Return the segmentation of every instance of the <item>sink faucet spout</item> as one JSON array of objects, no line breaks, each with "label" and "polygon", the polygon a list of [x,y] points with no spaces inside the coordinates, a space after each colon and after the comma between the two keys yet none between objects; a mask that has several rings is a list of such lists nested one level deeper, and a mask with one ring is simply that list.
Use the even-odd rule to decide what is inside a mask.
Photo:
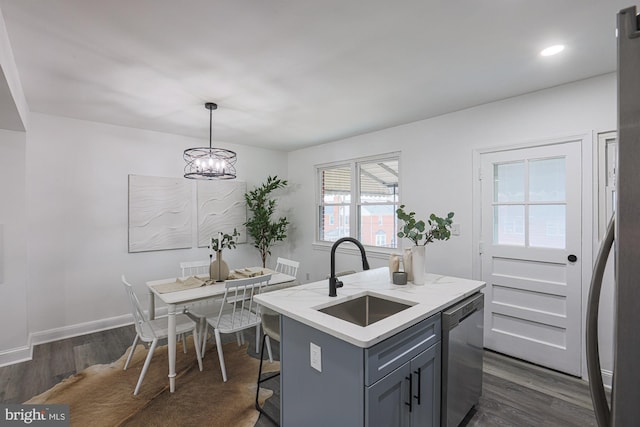
[{"label": "sink faucet spout", "polygon": [[334,243],[331,249],[331,271],[329,281],[329,297],[337,297],[337,288],[343,286],[343,283],[336,278],[335,267],[335,253],[338,246],[342,243],[346,241],[354,243],[359,249],[361,254],[363,270],[369,270],[369,266],[364,247],[357,239],[350,237],[341,238]]}]

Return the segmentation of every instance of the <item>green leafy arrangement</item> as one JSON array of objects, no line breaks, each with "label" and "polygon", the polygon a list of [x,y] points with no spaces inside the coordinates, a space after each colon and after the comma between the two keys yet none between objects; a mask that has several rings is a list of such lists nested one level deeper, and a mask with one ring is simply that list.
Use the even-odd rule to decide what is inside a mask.
[{"label": "green leafy arrangement", "polygon": [[281,217],[276,220],[271,219],[276,207],[276,201],[271,197],[271,193],[278,189],[286,187],[289,181],[280,179],[276,176],[269,176],[265,183],[253,190],[245,193],[245,200],[252,217],[244,224],[247,228],[247,235],[251,237],[254,241],[254,247],[258,249],[260,253],[262,262],[262,268],[266,267],[266,257],[271,254],[270,249],[275,242],[284,240],[287,236],[286,232],[289,222],[285,217]]},{"label": "green leafy arrangement", "polygon": [[225,248],[232,249],[236,249],[237,238],[240,234],[235,227],[233,233],[229,234],[224,233],[221,239],[219,238],[211,238],[211,249],[216,252]]},{"label": "green leafy arrangement", "polygon": [[455,212],[449,212],[446,217],[439,217],[432,213],[427,221],[419,220],[415,220],[415,212],[412,211],[408,213],[404,210],[405,205],[401,205],[396,211],[397,216],[399,220],[404,221],[401,230],[396,234],[400,238],[407,238],[413,241],[415,245],[425,245],[436,240],[448,240],[451,235],[452,218]]}]

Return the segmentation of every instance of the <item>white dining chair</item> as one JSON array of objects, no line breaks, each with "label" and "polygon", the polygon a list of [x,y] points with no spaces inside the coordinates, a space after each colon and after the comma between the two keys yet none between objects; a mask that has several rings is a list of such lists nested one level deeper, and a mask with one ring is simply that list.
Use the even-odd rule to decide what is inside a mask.
[{"label": "white dining chair", "polygon": [[[121,278],[130,301],[136,334],[123,370],[127,369],[135,351],[138,341],[142,341],[146,344],[151,343],[141,372],[133,394],[137,395],[150,364],[152,357],[157,345],[158,341],[168,337],[168,321],[166,316],[152,320],[149,320],[142,309],[138,298],[133,290],[132,286],[126,279],[123,274]],[[184,314],[176,314],[176,335],[183,335],[191,331],[193,335],[195,349],[200,372],[203,368],[198,336],[198,324]]]},{"label": "white dining chair", "polygon": [[[250,278],[233,280],[229,280],[225,282],[225,292],[222,305],[217,316],[207,317],[207,322],[214,328],[214,332],[219,360],[222,373],[223,381],[226,382],[227,378],[223,352],[220,334],[227,334],[240,332],[253,327],[256,327],[256,337],[260,337],[260,326],[261,322],[260,311],[261,307],[254,300],[254,296],[259,294],[262,287],[266,286],[272,275],[263,275]],[[256,342],[256,353],[258,350],[258,339]],[[225,309],[227,304],[229,304],[229,309]]]},{"label": "white dining chair", "polygon": [[181,277],[206,275],[209,276],[209,269],[211,262],[206,260],[204,261],[192,261],[180,262],[180,271]]},{"label": "white dining chair", "polygon": [[[200,340],[201,355],[204,359],[207,337],[207,316],[216,315],[220,309],[221,303],[220,298],[213,298],[191,304],[184,309],[185,314],[198,323],[199,330],[198,333]],[[209,276],[209,271],[210,261],[188,261],[184,262],[180,262],[180,273],[181,277],[194,276]]]},{"label": "white dining chair", "polygon": [[294,261],[286,258],[278,257],[277,260],[275,270],[277,272],[286,274],[292,276],[297,277],[298,268],[300,263],[298,261]]}]

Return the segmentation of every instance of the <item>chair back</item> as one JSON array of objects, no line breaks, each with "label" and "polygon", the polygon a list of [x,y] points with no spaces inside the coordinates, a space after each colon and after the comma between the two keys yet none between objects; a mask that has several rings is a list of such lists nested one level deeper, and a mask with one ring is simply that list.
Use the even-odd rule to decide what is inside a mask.
[{"label": "chair back", "polygon": [[121,279],[131,304],[132,314],[134,319],[134,323],[137,334],[141,337],[151,337],[155,336],[152,328],[148,325],[148,321],[145,315],[138,298],[134,291],[132,286],[126,279],[124,275],[122,275]]},{"label": "chair back", "polygon": [[259,294],[263,286],[266,286],[271,278],[271,274],[242,279],[232,280],[225,281],[225,291],[217,322],[219,326],[224,317],[224,328],[230,330],[239,330],[244,329],[259,323],[260,315],[260,307],[258,303],[254,301],[254,296]]},{"label": "chair back", "polygon": [[300,263],[297,261],[290,260],[285,258],[278,257],[275,269],[275,271],[286,274],[292,276],[297,277],[298,268]]},{"label": "chair back", "polygon": [[201,275],[208,275],[209,273],[210,261],[189,261],[187,262],[180,262],[181,276],[182,277]]}]

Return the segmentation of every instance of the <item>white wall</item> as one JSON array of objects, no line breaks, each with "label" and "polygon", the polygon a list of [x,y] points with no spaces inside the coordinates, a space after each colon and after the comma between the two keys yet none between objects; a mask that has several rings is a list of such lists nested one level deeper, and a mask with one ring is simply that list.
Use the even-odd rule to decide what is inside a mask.
[{"label": "white wall", "polygon": [[[34,343],[110,327],[128,320],[128,309],[118,276],[124,272],[136,285],[136,290],[144,296],[144,280],[174,276],[179,261],[201,259],[207,256],[206,248],[127,254],[127,175],[181,176],[183,167],[182,152],[186,147],[203,145],[207,141],[184,137],[36,114],[30,117],[25,158],[0,169],[0,178],[12,184],[0,187],[2,200],[26,193],[26,209],[18,216],[28,221],[28,294],[11,293],[13,299],[4,299],[5,285],[0,285],[0,294],[5,302],[0,320],[26,321],[28,310],[28,330],[21,328],[13,339],[4,332],[0,337],[0,357],[27,343],[25,335],[30,332]],[[313,247],[315,224],[315,176],[313,166],[322,163],[401,150],[401,201],[419,214],[456,212],[455,221],[461,225],[461,235],[450,240],[429,245],[427,251],[430,271],[464,277],[472,277],[472,185],[473,181],[472,154],[475,149],[509,145],[578,133],[613,130],[616,126],[616,76],[611,74],[384,130],[289,153],[283,153],[223,143],[225,147],[238,150],[238,178],[247,181],[250,189],[259,184],[270,174],[288,178],[292,186],[280,204],[291,222],[289,245],[277,247],[273,257],[283,254],[301,261],[300,278],[312,280],[323,279],[330,269],[328,248]],[[257,251],[248,244],[224,255],[231,262],[259,262]],[[358,256],[340,256],[337,270],[360,269]],[[371,256],[370,263],[374,267],[387,265],[387,256]],[[20,191],[20,178],[10,171],[19,172],[26,163],[26,182]],[[0,145],[2,160],[14,149]],[[19,239],[13,247],[20,253]],[[16,286],[24,288],[24,279]]]},{"label": "white wall", "polygon": [[[473,152],[478,149],[547,140],[555,137],[611,130],[616,128],[616,86],[615,73],[602,76],[497,102],[405,125],[293,152],[289,156],[289,180],[305,189],[292,196],[291,205],[298,227],[297,240],[291,243],[296,249],[296,256],[301,262],[301,277],[308,273],[311,279],[323,279],[329,270],[329,256],[326,249],[313,246],[315,223],[315,178],[313,166],[317,164],[401,150],[401,201],[423,218],[432,212],[439,214],[455,211],[455,221],[461,225],[461,235],[446,242],[438,242],[427,246],[427,269],[434,272],[463,277],[472,277],[472,260],[475,254],[472,248],[472,189],[474,174],[472,167]],[[360,270],[356,255],[340,257],[338,270],[349,267]],[[373,259],[372,266],[385,266],[385,259]],[[591,253],[591,241],[585,241],[584,253]],[[585,189],[586,194],[591,194],[592,189]]]},{"label": "white wall", "polygon": [[[198,139],[32,113],[26,139],[26,188],[10,191],[26,195],[26,219],[28,223],[28,328],[33,344],[128,323],[130,311],[120,279],[123,273],[133,282],[136,290],[146,304],[146,280],[176,276],[179,261],[208,259],[208,248],[196,248],[196,218],[194,209],[193,226],[194,248],[140,253],[128,253],[128,174],[175,177],[182,177],[184,165],[182,154],[187,147],[208,145],[205,135]],[[220,146],[238,151],[238,179],[246,181],[249,190],[263,182],[269,174],[287,177],[286,153],[219,142]],[[260,257],[250,243],[225,252],[225,258],[231,265],[246,264],[258,265]],[[9,188],[21,179],[3,168],[0,173]],[[3,335],[0,339],[0,352],[15,347],[15,340],[9,340]],[[15,172],[22,171],[25,162],[17,163]],[[5,306],[3,299],[3,312],[12,312],[14,308]],[[24,342],[25,335],[23,329],[20,336]]]},{"label": "white wall", "polygon": [[24,131],[28,126],[28,106],[25,98],[15,62],[2,11],[0,9],[0,128],[9,130],[20,131]]},{"label": "white wall", "polygon": [[11,348],[22,348],[23,353],[27,345],[27,278],[26,213],[25,194],[26,190],[24,169],[25,165],[25,133],[0,130],[0,225],[2,229],[0,235],[0,299],[2,306],[0,313],[0,344],[0,364],[3,359],[2,349]]}]

